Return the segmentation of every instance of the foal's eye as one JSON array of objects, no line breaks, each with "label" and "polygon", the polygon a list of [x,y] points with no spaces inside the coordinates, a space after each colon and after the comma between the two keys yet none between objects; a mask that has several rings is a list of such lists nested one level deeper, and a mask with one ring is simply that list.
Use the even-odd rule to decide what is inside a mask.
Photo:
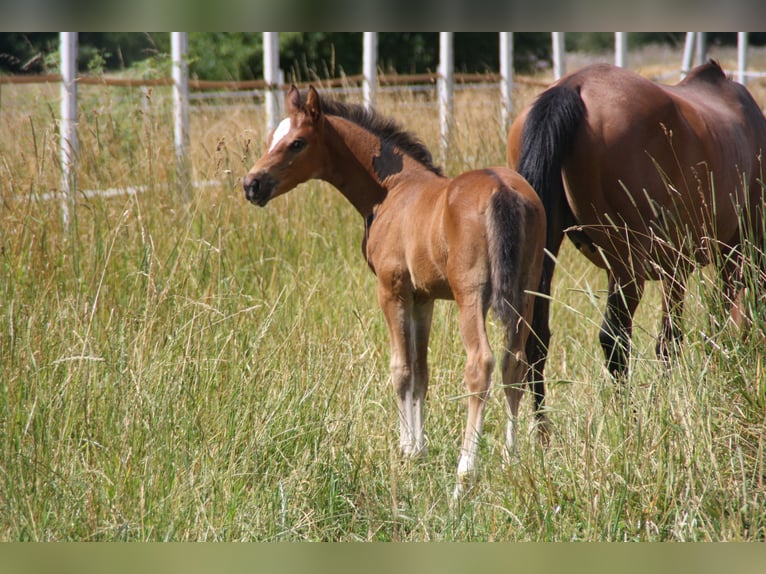
[{"label": "foal's eye", "polygon": [[305,140],[301,139],[297,139],[290,143],[289,148],[292,151],[299,151],[305,148],[306,144]]}]

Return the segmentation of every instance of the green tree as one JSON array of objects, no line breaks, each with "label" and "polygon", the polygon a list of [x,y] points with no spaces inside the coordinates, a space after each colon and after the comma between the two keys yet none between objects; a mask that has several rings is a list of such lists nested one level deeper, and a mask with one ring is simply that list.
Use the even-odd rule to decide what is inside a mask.
[{"label": "green tree", "polygon": [[263,45],[261,33],[206,33],[189,33],[189,69],[192,76],[207,80],[247,80],[261,78],[263,73]]}]

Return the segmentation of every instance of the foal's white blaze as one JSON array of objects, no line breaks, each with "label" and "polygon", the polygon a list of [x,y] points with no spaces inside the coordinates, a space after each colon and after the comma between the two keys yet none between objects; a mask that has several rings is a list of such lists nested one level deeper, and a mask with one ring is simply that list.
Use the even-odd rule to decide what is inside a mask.
[{"label": "foal's white blaze", "polygon": [[269,148],[269,152],[273,150],[280,141],[286,136],[289,131],[290,127],[290,119],[285,117],[280,123],[275,130],[273,134],[271,144]]}]

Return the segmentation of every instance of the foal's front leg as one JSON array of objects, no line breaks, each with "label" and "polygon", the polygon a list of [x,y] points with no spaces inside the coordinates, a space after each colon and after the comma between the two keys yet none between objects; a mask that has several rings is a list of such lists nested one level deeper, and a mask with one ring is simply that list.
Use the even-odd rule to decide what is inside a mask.
[{"label": "foal's front leg", "polygon": [[433,306],[433,302],[417,306],[410,295],[404,296],[383,284],[379,284],[378,295],[380,305],[386,319],[390,337],[390,365],[392,381],[398,404],[400,435],[400,448],[404,456],[415,457],[425,455],[426,449],[423,427],[424,404],[428,383],[427,349]]},{"label": "foal's front leg", "polygon": [[415,302],[413,306],[412,327],[414,338],[413,394],[413,422],[414,446],[411,456],[424,456],[428,453],[424,433],[424,411],[429,379],[428,358],[428,345],[434,305],[434,300],[421,302]]}]

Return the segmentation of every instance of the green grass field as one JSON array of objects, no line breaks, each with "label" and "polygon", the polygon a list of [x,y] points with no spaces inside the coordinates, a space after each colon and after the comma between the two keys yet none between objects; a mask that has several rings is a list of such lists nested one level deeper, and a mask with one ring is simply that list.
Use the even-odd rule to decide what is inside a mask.
[{"label": "green grass field", "polygon": [[[173,186],[172,120],[166,97],[103,88],[81,89],[79,189],[144,185],[146,192],[105,199],[79,197],[72,225],[63,229],[58,202],[32,198],[60,187],[56,125],[57,85],[3,89],[0,130],[0,540],[157,541],[172,540],[469,541],[730,541],[766,539],[766,379],[762,322],[746,341],[715,325],[715,282],[709,270],[696,273],[686,298],[685,344],[673,369],[664,369],[653,357],[661,303],[658,286],[650,286],[636,316],[633,373],[626,392],[619,393],[605,375],[597,337],[606,279],[567,244],[560,256],[553,297],[553,337],[547,371],[553,442],[543,451],[528,432],[520,436],[520,458],[508,469],[501,465],[504,416],[502,392],[494,388],[488,409],[477,485],[458,506],[450,503],[464,419],[463,355],[453,303],[438,303],[430,349],[432,376],[426,418],[429,458],[415,463],[399,459],[396,405],[388,377],[388,336],[375,298],[375,280],[360,255],[363,221],[336,191],[321,182],[306,184],[262,210],[247,204],[238,182],[265,144],[261,113],[253,107],[193,111],[192,154],[195,179],[223,181],[185,198]],[[448,173],[505,162],[496,91],[457,95],[454,143],[445,165]],[[413,96],[385,97],[379,103],[438,151],[438,114]],[[519,108],[539,91],[519,84],[516,101]],[[521,428],[533,422],[529,398],[522,403]],[[766,90],[753,88],[757,100],[766,106]]]}]

